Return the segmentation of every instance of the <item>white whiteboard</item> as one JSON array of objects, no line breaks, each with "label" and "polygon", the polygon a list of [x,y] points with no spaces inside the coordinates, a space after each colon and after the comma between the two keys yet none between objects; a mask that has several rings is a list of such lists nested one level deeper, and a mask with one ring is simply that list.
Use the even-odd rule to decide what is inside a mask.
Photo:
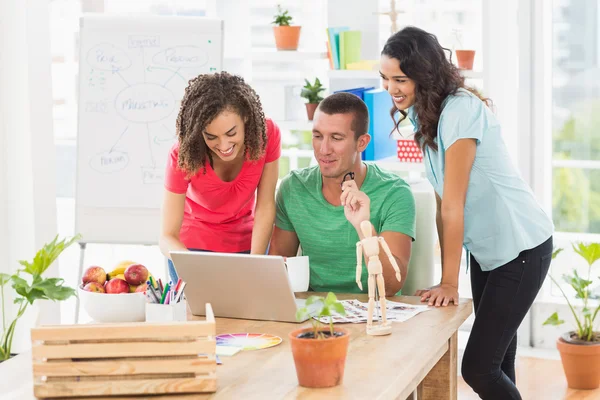
[{"label": "white whiteboard", "polygon": [[118,17],[101,15],[81,18],[80,36],[77,165],[75,232],[83,234],[82,242],[157,244],[160,228],[160,209],[163,195],[164,171],[169,150],[176,141],[175,122],[185,88],[189,80],[201,73],[209,73],[222,70],[223,38],[223,21],[198,17],[163,16],[159,17]]}]

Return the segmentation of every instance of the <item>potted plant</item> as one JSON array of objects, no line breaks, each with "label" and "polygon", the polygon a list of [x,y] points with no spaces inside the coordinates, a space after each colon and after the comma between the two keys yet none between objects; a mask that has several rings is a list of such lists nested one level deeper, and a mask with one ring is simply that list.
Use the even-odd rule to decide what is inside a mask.
[{"label": "potted plant", "polygon": [[301,26],[291,26],[292,18],[288,13],[288,10],[282,11],[281,5],[277,5],[278,10],[272,22],[275,26],[273,28],[277,50],[297,50],[299,41]]},{"label": "potted plant", "polygon": [[318,105],[323,99],[320,93],[324,91],[325,89],[318,78],[316,78],[314,84],[312,84],[305,78],[305,84],[301,91],[300,96],[307,99],[306,108],[308,120],[312,121],[314,116],[315,111]]},{"label": "potted plant", "polygon": [[[339,302],[334,294],[330,292],[325,298],[318,296],[312,296],[307,299],[305,306],[297,311],[296,318],[300,321],[310,318],[312,327],[295,330],[289,334],[297,375],[300,386],[314,388],[320,388],[336,386],[342,382],[349,340],[349,332],[345,329],[333,326],[332,314],[346,315],[343,305]],[[328,326],[319,320],[329,317],[329,322]]]},{"label": "potted plant", "polygon": [[456,39],[457,45],[455,49],[455,55],[456,53],[458,68],[466,70],[472,70],[474,61],[475,54],[475,50],[471,50],[463,48],[462,39],[462,34],[460,30],[456,29],[453,32]]},{"label": "potted plant", "polygon": [[[574,331],[567,332],[557,339],[557,347],[560,353],[563,366],[569,387],[575,389],[594,389],[600,387],[600,331],[594,331],[594,322],[600,310],[600,306],[590,307],[589,303],[591,292],[590,287],[592,283],[591,267],[600,257],[600,243],[594,243],[588,244],[578,243],[572,246],[575,252],[585,259],[588,265],[587,272],[587,277],[580,276],[575,268],[571,273],[563,275],[563,280],[576,291],[576,298],[581,300],[582,306],[581,310],[576,310],[563,290],[555,279],[551,276],[552,281],[557,285],[566,300],[575,320],[576,326]],[[555,311],[543,324],[556,326],[564,323]],[[556,257],[563,249],[558,249],[553,252],[552,258]]]},{"label": "potted plant", "polygon": [[[64,285],[64,280],[60,278],[43,278],[42,275],[64,250],[80,238],[79,234],[68,241],[64,239],[58,242],[58,234],[51,242],[44,245],[36,254],[31,263],[23,260],[18,262],[24,267],[11,275],[0,273],[0,297],[2,313],[2,335],[0,339],[0,362],[10,358],[13,338],[17,322],[22,317],[29,305],[33,304],[37,300],[64,300],[76,294],[75,290]],[[16,293],[14,303],[18,305],[18,310],[11,322],[7,325],[7,317],[4,295],[5,286],[10,284]]]}]

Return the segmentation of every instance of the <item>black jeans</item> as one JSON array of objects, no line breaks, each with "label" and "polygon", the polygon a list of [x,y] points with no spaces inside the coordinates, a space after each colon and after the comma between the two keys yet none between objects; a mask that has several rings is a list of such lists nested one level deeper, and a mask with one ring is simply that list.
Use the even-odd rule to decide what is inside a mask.
[{"label": "black jeans", "polygon": [[521,252],[517,258],[502,266],[488,272],[483,271],[475,258],[471,254],[471,282],[475,315],[475,319],[465,351],[462,364],[462,375],[467,384],[483,399],[522,399],[516,387],[515,370],[515,360],[517,344],[517,329],[531,306],[541,287],[549,270],[553,247],[552,236],[547,241],[534,248]]}]

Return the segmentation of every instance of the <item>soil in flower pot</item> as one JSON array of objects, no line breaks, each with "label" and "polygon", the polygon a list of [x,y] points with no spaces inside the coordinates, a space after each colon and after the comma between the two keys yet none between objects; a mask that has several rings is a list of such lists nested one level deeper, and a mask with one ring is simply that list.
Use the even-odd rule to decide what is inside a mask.
[{"label": "soil in flower pot", "polygon": [[557,339],[557,347],[559,351],[569,388],[583,390],[588,390],[600,388],[600,334],[596,334],[596,341],[582,341],[574,338],[574,332],[570,332]]},{"label": "soil in flower pot", "polygon": [[0,363],[2,363],[2,362],[10,360],[10,358],[12,358],[18,355],[18,353],[11,353],[10,356],[11,357],[7,360],[0,360]]},{"label": "soil in flower pot", "polygon": [[[300,339],[315,339],[315,335],[313,330],[305,332],[304,332],[296,336]],[[325,338],[330,338],[332,334],[328,331],[321,331],[321,334],[325,336]],[[344,333],[340,331],[334,331],[334,332],[333,336],[338,337],[340,337],[344,335]]]},{"label": "soil in flower pot", "polygon": [[344,372],[346,358],[349,342],[349,333],[346,329],[336,327],[334,331],[334,337],[331,336],[328,329],[323,329],[319,330],[327,337],[324,339],[314,339],[314,330],[310,328],[295,330],[289,334],[297,375],[300,386],[314,388],[320,388],[336,386],[342,383]]}]

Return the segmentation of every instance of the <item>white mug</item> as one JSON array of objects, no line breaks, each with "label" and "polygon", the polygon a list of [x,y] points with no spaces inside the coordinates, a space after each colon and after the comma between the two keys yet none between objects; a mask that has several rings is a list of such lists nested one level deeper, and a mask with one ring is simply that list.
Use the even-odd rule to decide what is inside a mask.
[{"label": "white mug", "polygon": [[308,291],[309,287],[309,279],[310,275],[309,264],[309,256],[299,256],[297,257],[286,257],[286,264],[288,275],[291,285],[293,292],[304,292]]}]

